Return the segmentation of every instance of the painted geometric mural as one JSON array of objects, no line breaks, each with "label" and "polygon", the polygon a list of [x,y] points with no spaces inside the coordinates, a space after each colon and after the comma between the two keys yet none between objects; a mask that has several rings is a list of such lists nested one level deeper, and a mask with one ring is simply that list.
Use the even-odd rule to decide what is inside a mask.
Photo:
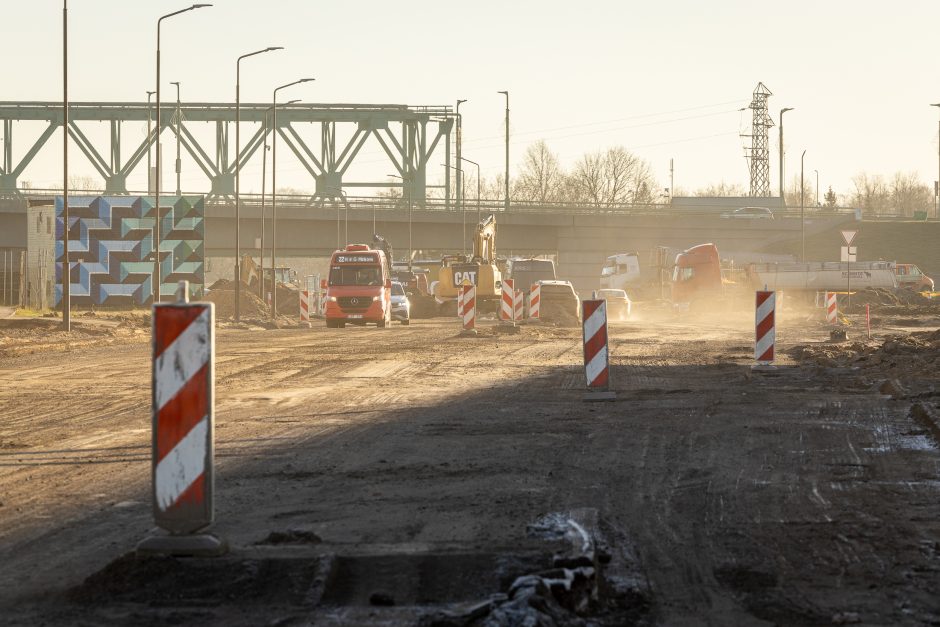
[{"label": "painted geometric mural", "polygon": [[[152,305],[154,261],[153,233],[156,215],[153,197],[113,196],[69,196],[69,224],[70,290],[72,304],[78,306],[96,305],[126,307]],[[191,296],[202,296],[204,280],[204,196],[170,196],[161,198],[160,250],[161,300],[172,300],[180,280],[189,280]],[[63,254],[63,207],[62,196],[56,199],[56,273],[55,304],[59,304],[62,296],[61,281]]]}]

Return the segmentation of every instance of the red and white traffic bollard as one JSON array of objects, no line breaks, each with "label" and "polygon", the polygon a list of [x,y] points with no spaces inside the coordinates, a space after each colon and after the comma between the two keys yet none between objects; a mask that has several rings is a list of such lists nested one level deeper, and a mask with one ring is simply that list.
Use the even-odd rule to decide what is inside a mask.
[{"label": "red and white traffic bollard", "polygon": [[181,555],[216,555],[225,552],[226,544],[213,535],[195,534],[213,523],[214,482],[214,303],[188,303],[186,282],[182,281],[178,302],[155,304],[152,309],[153,348],[152,377],[152,497],[155,523],[171,535],[148,537],[137,546],[139,552]]},{"label": "red and white traffic bollard", "polygon": [[609,390],[609,360],[606,299],[587,299],[582,302],[582,321],[584,360],[587,392],[582,399],[586,401],[598,401],[615,400],[616,394]]},{"label": "red and white traffic bollard", "polygon": [[464,285],[457,285],[457,317],[462,320],[464,313]]},{"label": "red and white traffic bollard", "polygon": [[540,315],[540,283],[535,283],[530,287],[529,306],[529,319],[539,319]]},{"label": "red and white traffic bollard", "polygon": [[310,323],[310,296],[308,291],[303,290],[299,292],[299,299],[300,319],[301,323]]},{"label": "red and white traffic bollard", "polygon": [[475,330],[476,312],[475,286],[470,285],[468,286],[463,286],[459,289],[462,294],[463,311],[462,320],[462,330],[461,335],[476,335],[477,331]]},{"label": "red and white traffic bollard", "polygon": [[755,360],[758,365],[770,365],[774,362],[775,340],[775,312],[776,300],[774,291],[756,291],[755,326],[756,331],[755,342]]},{"label": "red and white traffic bollard", "polygon": [[838,307],[837,294],[834,292],[826,292],[826,319],[828,324],[838,324]]},{"label": "red and white traffic bollard", "polygon": [[502,284],[500,307],[500,320],[506,322],[512,322],[514,317],[514,288],[512,279],[503,279]]},{"label": "red and white traffic bollard", "polygon": [[522,321],[524,317],[524,292],[521,290],[515,290],[514,297],[514,310],[513,321]]}]

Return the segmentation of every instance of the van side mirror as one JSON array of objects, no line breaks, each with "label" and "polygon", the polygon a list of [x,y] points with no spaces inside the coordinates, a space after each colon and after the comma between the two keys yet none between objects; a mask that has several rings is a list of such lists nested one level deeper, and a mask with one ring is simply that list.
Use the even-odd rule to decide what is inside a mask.
[{"label": "van side mirror", "polygon": [[326,290],[328,286],[328,284],[327,279],[321,279],[320,284],[320,286],[322,290]]}]

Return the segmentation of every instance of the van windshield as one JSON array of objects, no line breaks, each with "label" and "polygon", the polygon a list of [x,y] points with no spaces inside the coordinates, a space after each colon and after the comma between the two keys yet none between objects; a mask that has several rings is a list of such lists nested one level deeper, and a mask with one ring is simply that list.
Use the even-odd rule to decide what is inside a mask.
[{"label": "van windshield", "polygon": [[381,285],[380,267],[374,266],[333,266],[330,271],[329,284],[332,285],[377,286]]}]

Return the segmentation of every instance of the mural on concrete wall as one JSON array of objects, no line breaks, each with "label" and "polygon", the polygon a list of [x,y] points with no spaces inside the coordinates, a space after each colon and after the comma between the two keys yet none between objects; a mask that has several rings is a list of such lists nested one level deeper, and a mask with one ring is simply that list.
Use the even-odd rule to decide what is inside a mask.
[{"label": "mural on concrete wall", "polygon": [[[69,227],[70,287],[72,304],[76,306],[146,306],[152,304],[154,260],[153,232],[155,220],[154,199],[150,197],[116,196],[69,196]],[[200,196],[161,197],[160,259],[161,293],[164,301],[173,297],[179,280],[189,280],[192,297],[201,297],[204,284],[204,197]],[[56,199],[56,277],[55,302],[58,307],[62,297],[61,280],[63,253],[63,207],[62,196]]]}]

